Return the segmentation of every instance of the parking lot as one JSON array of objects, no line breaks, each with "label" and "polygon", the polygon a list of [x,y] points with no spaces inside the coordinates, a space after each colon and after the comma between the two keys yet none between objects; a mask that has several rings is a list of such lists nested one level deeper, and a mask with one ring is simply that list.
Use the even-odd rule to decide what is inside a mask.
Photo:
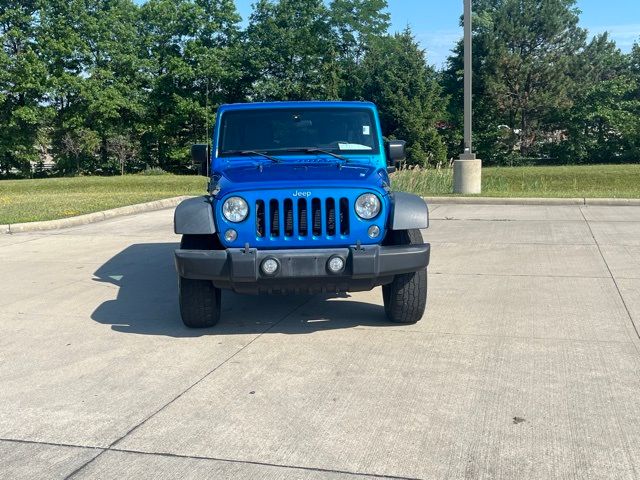
[{"label": "parking lot", "polygon": [[639,478],[640,468],[640,207],[440,205],[431,207],[432,225],[423,235],[432,245],[427,314],[416,326],[389,325],[385,320],[380,289],[340,296],[240,296],[223,292],[223,321],[214,329],[194,331],[183,327],[179,317],[172,252],[179,240],[172,232],[172,210],[161,210],[58,231],[0,236],[0,478],[181,478],[338,479],[373,478],[469,479]]}]

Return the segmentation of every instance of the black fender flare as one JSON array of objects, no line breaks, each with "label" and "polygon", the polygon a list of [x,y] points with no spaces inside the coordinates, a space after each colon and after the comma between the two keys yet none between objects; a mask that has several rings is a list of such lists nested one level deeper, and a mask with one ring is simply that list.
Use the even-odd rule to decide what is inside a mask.
[{"label": "black fender flare", "polygon": [[174,214],[174,232],[177,234],[189,235],[196,234],[200,235],[205,234],[212,234],[216,233],[216,229],[213,214],[213,209],[210,196],[199,196],[201,197],[190,198],[183,201],[176,207]]},{"label": "black fender flare", "polygon": [[390,194],[391,205],[391,209],[389,221],[389,228],[392,230],[398,230],[421,229],[428,228],[429,224],[429,213],[427,203],[419,196],[404,192],[394,192]]}]

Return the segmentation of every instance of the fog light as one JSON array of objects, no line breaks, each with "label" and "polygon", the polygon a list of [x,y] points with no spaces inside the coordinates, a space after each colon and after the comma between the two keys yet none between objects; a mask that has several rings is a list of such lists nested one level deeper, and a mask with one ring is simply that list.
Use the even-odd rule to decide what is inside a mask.
[{"label": "fog light", "polygon": [[327,265],[330,272],[335,274],[340,272],[344,269],[345,263],[344,259],[338,256],[334,256],[329,259]]},{"label": "fog light", "polygon": [[380,229],[378,226],[374,225],[373,225],[369,227],[368,231],[368,235],[370,238],[374,238],[378,237],[380,233]]},{"label": "fog light", "polygon": [[264,274],[269,276],[274,275],[277,271],[279,267],[278,261],[272,258],[267,258],[262,262],[261,267],[262,270]]},{"label": "fog light", "polygon": [[237,233],[235,230],[231,229],[230,229],[225,232],[224,237],[227,242],[231,242],[235,241],[237,237]]}]

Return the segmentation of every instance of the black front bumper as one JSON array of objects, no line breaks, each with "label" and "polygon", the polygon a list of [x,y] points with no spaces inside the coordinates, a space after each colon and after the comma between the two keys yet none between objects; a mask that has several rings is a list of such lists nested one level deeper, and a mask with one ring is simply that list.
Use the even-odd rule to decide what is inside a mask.
[{"label": "black front bumper", "polygon": [[[204,251],[179,249],[175,251],[176,269],[182,278],[210,280],[217,286],[247,293],[267,291],[328,291],[367,290],[377,285],[388,283],[392,280],[394,275],[416,271],[427,266],[430,258],[430,244],[424,244],[404,246],[370,246],[323,249],[258,250],[253,248]],[[275,275],[265,275],[259,267],[266,258],[274,258],[280,265]],[[344,269],[337,273],[331,273],[328,268],[329,259],[336,256],[342,257],[345,264]]]}]

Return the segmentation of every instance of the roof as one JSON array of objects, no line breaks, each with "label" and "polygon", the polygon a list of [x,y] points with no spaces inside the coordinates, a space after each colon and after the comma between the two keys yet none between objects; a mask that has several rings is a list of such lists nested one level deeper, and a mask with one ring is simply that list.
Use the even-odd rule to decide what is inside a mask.
[{"label": "roof", "polygon": [[276,102],[263,102],[245,103],[225,104],[220,106],[219,110],[222,111],[256,109],[279,108],[321,108],[325,107],[330,108],[375,108],[374,104],[370,102],[352,101],[280,101]]}]

